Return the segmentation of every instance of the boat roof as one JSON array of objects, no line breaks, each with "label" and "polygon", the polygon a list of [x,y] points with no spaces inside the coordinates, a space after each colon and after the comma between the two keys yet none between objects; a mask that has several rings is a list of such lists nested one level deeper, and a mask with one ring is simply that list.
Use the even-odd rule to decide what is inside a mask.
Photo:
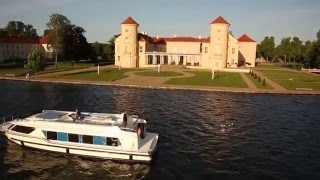
[{"label": "boat roof", "polygon": [[82,112],[80,115],[76,116],[76,113],[71,111],[48,110],[47,110],[43,110],[42,112],[33,114],[32,115],[25,118],[23,119],[28,120],[35,121],[56,122],[65,122],[81,124],[93,124],[97,125],[114,126],[118,126],[122,129],[132,129],[138,122],[141,123],[145,123],[147,122],[143,119],[139,119],[138,116],[132,115],[127,115],[127,122],[126,126],[123,119],[124,113],[120,114],[102,113],[98,113]]}]

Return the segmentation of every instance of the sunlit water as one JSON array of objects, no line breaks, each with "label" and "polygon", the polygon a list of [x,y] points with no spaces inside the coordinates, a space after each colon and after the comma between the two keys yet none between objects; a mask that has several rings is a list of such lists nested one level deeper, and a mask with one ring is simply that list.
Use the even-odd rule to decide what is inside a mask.
[{"label": "sunlit water", "polygon": [[77,156],[26,149],[7,141],[4,137],[0,137],[0,179],[117,179],[163,179],[167,178],[184,179],[209,179],[213,178],[242,179],[259,179],[263,178],[290,179],[320,179],[320,96],[282,95],[232,93],[174,90],[159,90],[82,85],[75,85],[5,81],[0,81],[0,117],[7,116],[12,114],[17,116],[37,110],[47,109],[74,110],[79,107],[82,111],[120,113],[127,109],[128,113],[138,115],[148,120],[148,130],[160,134],[159,150],[152,164],[128,164],[104,160],[93,160],[83,159]]}]

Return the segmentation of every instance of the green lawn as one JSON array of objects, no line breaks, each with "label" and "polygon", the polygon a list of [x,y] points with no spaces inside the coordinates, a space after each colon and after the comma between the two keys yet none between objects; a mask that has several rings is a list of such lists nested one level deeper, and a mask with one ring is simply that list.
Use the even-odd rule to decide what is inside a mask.
[{"label": "green lawn", "polygon": [[263,80],[261,77],[261,82],[258,82],[258,77],[256,80],[253,75],[252,77],[249,73],[246,73],[246,76],[254,83],[257,88],[262,89],[274,89],[267,83],[267,81],[265,85],[262,84]]},{"label": "green lawn", "polygon": [[183,85],[187,85],[208,86],[229,87],[245,88],[249,87],[246,84],[239,73],[235,73],[217,72],[215,74],[215,79],[211,80],[211,72],[201,71],[189,71],[187,72],[192,73],[196,75],[192,77],[180,78],[172,78],[166,82],[166,84]]},{"label": "green lawn", "polygon": [[57,67],[56,69],[54,65],[47,66],[44,70],[43,70],[37,73],[38,74],[53,72],[65,71],[70,70],[81,69],[83,68],[94,67],[94,64],[90,63],[73,63],[73,64],[70,62],[58,62]]},{"label": "green lawn", "polygon": [[9,69],[0,69],[0,76],[4,76],[7,75],[12,76],[16,76],[25,75],[26,73],[26,72],[25,68],[11,68]]},{"label": "green lawn", "polygon": [[320,76],[306,73],[297,71],[293,71],[281,70],[282,71],[276,70],[258,70],[266,76],[290,90],[296,90],[296,88],[310,88],[314,90],[320,90]]},{"label": "green lawn", "polygon": [[182,76],[183,74],[177,72],[167,71],[160,71],[160,73],[159,73],[156,71],[144,71],[142,72],[138,72],[134,73],[137,75],[144,76],[161,77],[171,77]]},{"label": "green lawn", "polygon": [[[74,63],[73,65],[69,62],[58,62],[57,68],[56,69],[54,65],[50,65],[48,66],[44,69],[36,73],[37,74],[42,74],[46,73],[63,71],[70,70],[85,68],[92,67],[94,66],[94,64],[84,63]],[[7,74],[12,76],[16,76],[25,75],[26,71],[25,68],[17,67],[15,68],[6,68],[0,69],[0,74],[1,76],[5,76]]]},{"label": "green lawn", "polygon": [[137,69],[120,69],[122,70],[114,69],[110,69],[106,70],[102,70],[98,76],[97,71],[93,71],[80,73],[70,74],[58,76],[57,76],[53,78],[66,79],[82,80],[97,81],[113,81],[127,77],[123,74],[129,71],[137,71]]},{"label": "green lawn", "polygon": [[257,69],[275,69],[279,70],[284,69],[291,69],[298,70],[296,69],[300,70],[301,68],[301,64],[297,63],[258,63],[256,67],[254,68]]}]

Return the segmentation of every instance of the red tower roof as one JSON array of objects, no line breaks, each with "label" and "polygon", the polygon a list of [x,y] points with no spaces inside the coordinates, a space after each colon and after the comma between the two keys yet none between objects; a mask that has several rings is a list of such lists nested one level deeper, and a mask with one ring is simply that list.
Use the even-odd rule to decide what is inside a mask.
[{"label": "red tower roof", "polygon": [[138,25],[138,23],[129,16],[126,20],[125,20],[120,24],[133,24]]},{"label": "red tower roof", "polygon": [[221,16],[219,16],[219,17],[215,19],[215,20],[210,23],[211,24],[219,23],[222,24],[226,24],[231,25]]},{"label": "red tower roof", "polygon": [[244,34],[237,40],[240,42],[257,42],[255,41],[245,34]]}]

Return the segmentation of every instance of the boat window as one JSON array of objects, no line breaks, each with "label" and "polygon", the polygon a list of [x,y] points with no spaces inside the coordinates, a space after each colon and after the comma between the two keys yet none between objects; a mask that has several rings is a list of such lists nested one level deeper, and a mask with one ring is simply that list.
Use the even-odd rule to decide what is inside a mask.
[{"label": "boat window", "polygon": [[36,129],[34,127],[30,127],[18,125],[16,125],[10,130],[17,132],[24,133],[25,134],[29,134]]},{"label": "boat window", "polygon": [[67,141],[68,139],[67,133],[59,132],[57,134],[57,139],[60,141]]},{"label": "boat window", "polygon": [[119,144],[118,138],[113,138],[107,137],[107,145],[112,146],[118,146]]},{"label": "boat window", "polygon": [[93,136],[83,135],[82,136],[83,143],[92,144],[93,144]]},{"label": "boat window", "polygon": [[98,136],[94,136],[94,144],[97,145],[106,145],[106,137]]},{"label": "boat window", "polygon": [[57,140],[57,132],[47,131],[47,139],[53,140]]},{"label": "boat window", "polygon": [[71,142],[79,142],[79,135],[77,134],[68,134],[68,141]]}]

